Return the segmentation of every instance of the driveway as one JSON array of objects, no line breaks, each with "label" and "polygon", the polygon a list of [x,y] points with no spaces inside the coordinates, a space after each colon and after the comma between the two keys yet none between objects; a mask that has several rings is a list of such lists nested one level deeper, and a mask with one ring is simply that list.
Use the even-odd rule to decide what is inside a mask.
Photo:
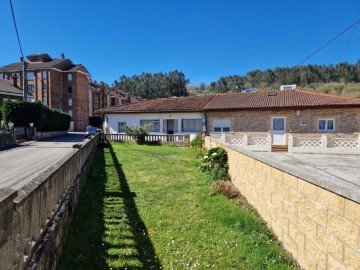
[{"label": "driveway", "polygon": [[13,148],[4,151],[0,151],[0,188],[6,187],[14,189],[18,189],[30,181],[35,177],[64,157],[73,151],[78,151],[72,148],[73,144],[84,142],[84,133],[72,133],[67,135],[43,141],[34,141],[21,143],[18,147]]}]

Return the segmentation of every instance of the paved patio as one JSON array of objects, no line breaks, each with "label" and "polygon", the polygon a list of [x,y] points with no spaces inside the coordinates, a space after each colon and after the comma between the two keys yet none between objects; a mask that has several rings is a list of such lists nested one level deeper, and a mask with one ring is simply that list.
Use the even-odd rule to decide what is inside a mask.
[{"label": "paved patio", "polygon": [[225,144],[226,146],[243,153],[263,162],[280,169],[314,184],[322,187],[328,190],[360,203],[360,154],[305,154],[282,152],[253,152],[237,146]]}]

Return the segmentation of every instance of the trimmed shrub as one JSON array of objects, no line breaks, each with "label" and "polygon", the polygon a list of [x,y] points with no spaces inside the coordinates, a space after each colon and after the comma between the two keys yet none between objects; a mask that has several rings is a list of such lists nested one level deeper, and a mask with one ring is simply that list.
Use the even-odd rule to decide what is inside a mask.
[{"label": "trimmed shrub", "polygon": [[34,125],[38,131],[64,131],[69,129],[70,125],[71,117],[67,114],[54,109],[49,108],[38,101],[34,102],[30,102],[20,101],[13,102],[9,100],[6,100],[3,105],[3,119],[5,123],[13,122],[15,126],[23,126],[28,127],[30,123],[34,123]]}]

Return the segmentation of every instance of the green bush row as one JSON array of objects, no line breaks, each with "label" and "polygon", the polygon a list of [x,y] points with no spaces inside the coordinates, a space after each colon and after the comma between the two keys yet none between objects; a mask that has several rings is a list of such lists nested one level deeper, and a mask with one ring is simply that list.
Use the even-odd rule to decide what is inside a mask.
[{"label": "green bush row", "polygon": [[64,131],[69,129],[70,125],[71,117],[67,114],[54,109],[49,108],[38,101],[34,102],[16,101],[15,102],[7,100],[3,103],[2,110],[2,119],[6,125],[10,122],[14,123],[14,126],[23,126],[28,127],[30,123],[34,123],[34,127],[36,127],[37,131]]}]

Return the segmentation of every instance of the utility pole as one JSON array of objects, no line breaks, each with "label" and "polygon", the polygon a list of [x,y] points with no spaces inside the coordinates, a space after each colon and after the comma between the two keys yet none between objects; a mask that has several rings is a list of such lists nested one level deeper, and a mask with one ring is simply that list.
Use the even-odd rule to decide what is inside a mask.
[{"label": "utility pole", "polygon": [[23,100],[26,101],[27,101],[27,64],[25,60],[23,60]]}]

